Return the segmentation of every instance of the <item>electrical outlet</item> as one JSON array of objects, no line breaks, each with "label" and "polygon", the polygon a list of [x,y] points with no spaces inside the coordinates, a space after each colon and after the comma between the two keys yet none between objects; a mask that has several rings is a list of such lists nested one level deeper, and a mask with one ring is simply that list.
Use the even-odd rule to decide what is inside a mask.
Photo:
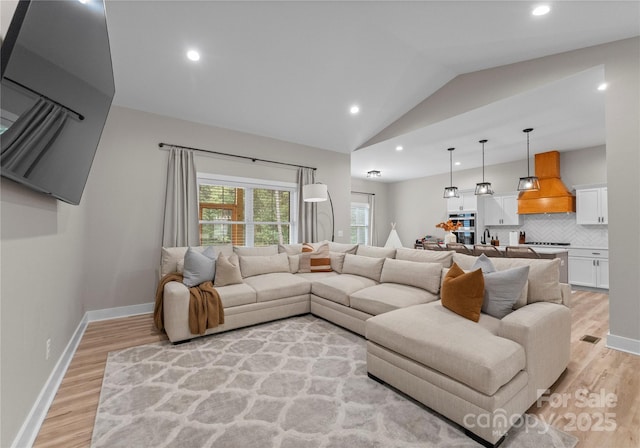
[{"label": "electrical outlet", "polygon": [[343,230],[338,230],[338,237],[343,237]]},{"label": "electrical outlet", "polygon": [[50,356],[51,348],[51,338],[48,338],[46,341],[46,347],[45,360],[49,360]]}]

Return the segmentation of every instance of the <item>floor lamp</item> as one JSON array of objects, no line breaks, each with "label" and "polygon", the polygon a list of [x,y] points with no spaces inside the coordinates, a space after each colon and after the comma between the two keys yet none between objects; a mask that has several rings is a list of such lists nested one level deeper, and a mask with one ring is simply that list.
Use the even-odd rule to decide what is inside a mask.
[{"label": "floor lamp", "polygon": [[303,186],[303,202],[323,202],[329,200],[331,211],[331,241],[334,242],[334,235],[335,221],[334,210],[332,200],[330,195],[326,184],[318,183],[308,184]]}]

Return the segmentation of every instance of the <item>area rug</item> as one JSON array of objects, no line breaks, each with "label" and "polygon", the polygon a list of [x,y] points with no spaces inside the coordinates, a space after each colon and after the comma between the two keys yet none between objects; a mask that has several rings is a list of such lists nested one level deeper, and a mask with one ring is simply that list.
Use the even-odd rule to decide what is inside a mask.
[{"label": "area rug", "polygon": [[[478,443],[467,437],[459,426],[369,378],[366,369],[366,341],[361,337],[309,314],[202,338],[186,344],[174,345],[164,342],[140,346],[109,354],[92,439],[92,447],[181,448],[228,447],[255,448],[334,448],[479,447]],[[537,427],[528,424],[511,430],[503,447],[574,447],[578,439],[535,420]]]}]

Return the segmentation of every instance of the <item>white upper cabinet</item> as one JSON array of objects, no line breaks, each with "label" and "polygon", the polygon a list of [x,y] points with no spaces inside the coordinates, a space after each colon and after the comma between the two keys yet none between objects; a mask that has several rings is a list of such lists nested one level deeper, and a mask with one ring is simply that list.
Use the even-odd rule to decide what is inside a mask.
[{"label": "white upper cabinet", "polygon": [[607,187],[597,187],[595,188],[576,188],[576,220],[577,224],[608,224],[608,218]]},{"label": "white upper cabinet", "polygon": [[492,196],[484,196],[484,226],[517,226],[522,225],[522,218],[517,212],[518,210],[517,195],[496,195]]},{"label": "white upper cabinet", "polygon": [[459,198],[447,198],[447,212],[470,211],[477,211],[477,196],[472,192],[459,192]]}]

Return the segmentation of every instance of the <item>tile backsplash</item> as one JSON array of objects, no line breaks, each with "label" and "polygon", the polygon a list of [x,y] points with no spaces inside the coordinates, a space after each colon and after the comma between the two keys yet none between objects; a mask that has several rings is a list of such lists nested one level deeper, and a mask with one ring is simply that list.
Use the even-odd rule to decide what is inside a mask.
[{"label": "tile backsplash", "polygon": [[549,242],[560,242],[569,243],[573,246],[578,246],[604,248],[608,248],[608,230],[607,226],[592,225],[577,225],[575,214],[557,213],[559,214],[549,214],[523,215],[523,226],[506,227],[504,226],[494,227],[488,226],[492,235],[496,232],[503,245],[508,241],[508,233],[513,230],[526,232],[526,241]]}]

